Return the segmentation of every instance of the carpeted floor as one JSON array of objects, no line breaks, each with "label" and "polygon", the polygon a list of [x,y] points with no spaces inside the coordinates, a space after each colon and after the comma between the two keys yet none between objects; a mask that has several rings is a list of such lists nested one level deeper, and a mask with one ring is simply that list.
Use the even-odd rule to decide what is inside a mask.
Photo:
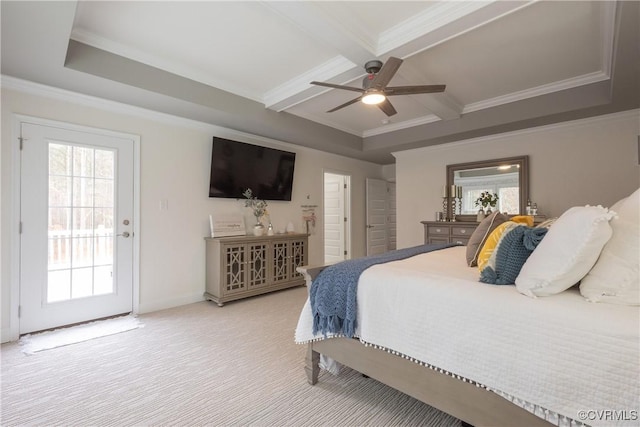
[{"label": "carpeted floor", "polygon": [[347,368],[338,377],[322,372],[317,386],[308,385],[304,371],[305,346],[295,345],[293,335],[299,313],[306,297],[306,287],[300,287],[228,304],[221,308],[210,302],[203,302],[139,316],[144,328],[28,355],[22,353],[17,343],[2,344],[1,425],[130,426],[245,425],[268,426],[297,426],[316,425],[339,426],[460,426],[460,421]]}]

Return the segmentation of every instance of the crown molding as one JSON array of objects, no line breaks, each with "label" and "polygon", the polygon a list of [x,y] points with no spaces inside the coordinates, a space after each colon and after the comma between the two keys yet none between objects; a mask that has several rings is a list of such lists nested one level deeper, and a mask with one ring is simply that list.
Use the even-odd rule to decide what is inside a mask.
[{"label": "crown molding", "polygon": [[[277,111],[282,111],[308,99],[316,96],[329,90],[328,88],[320,91],[318,87],[309,85],[312,80],[325,81],[332,81],[338,84],[343,84],[365,74],[358,70],[358,65],[342,56],[337,56],[313,69],[292,79],[277,87],[265,93],[262,101],[266,108],[274,109]],[[314,90],[302,98],[294,101],[290,101],[291,98],[296,98],[307,90]],[[286,105],[278,105],[284,101],[286,101]],[[336,82],[337,78],[344,77]],[[357,74],[354,78],[351,74]]]},{"label": "crown molding", "polygon": [[329,120],[317,115],[313,114],[309,114],[302,112],[296,112],[295,116],[314,122],[348,133],[362,138],[362,132],[348,127],[340,124],[335,123]]},{"label": "crown molding", "polygon": [[[510,14],[529,6],[538,0],[502,1],[496,1],[458,2],[454,1],[442,3],[382,33],[380,38],[381,42],[378,47],[378,54],[391,53],[402,58],[410,57],[452,39],[495,21]],[[430,15],[430,10],[435,10],[436,14]]]},{"label": "crown molding", "polygon": [[210,130],[212,127],[220,129],[225,129],[225,128],[205,123],[135,106],[128,104],[58,88],[13,77],[4,75],[0,75],[0,87],[3,91],[5,89],[13,90],[27,94],[39,96],[59,101],[67,102],[118,114],[133,116],[151,121],[164,123],[196,130]]},{"label": "crown molding", "polygon": [[[534,88],[522,91],[512,93],[502,96],[466,105],[462,110],[462,114],[465,114],[531,98],[573,88],[584,85],[600,82],[609,79],[609,76],[601,72],[595,72],[589,74]],[[362,138],[379,135],[433,122],[441,119],[434,115],[429,115],[424,117],[406,121],[373,129],[368,130],[362,133]]]},{"label": "crown molding", "polygon": [[186,66],[178,62],[164,59],[140,50],[113,41],[89,32],[79,29],[73,29],[70,39],[107,52],[138,62],[208,85],[252,100],[258,102],[262,102],[262,98],[261,94],[247,90],[247,87],[235,85],[223,80],[211,78],[211,74],[192,67]]},{"label": "crown molding", "polygon": [[442,120],[439,117],[433,114],[431,114],[426,116],[414,119],[396,123],[383,125],[384,126],[368,130],[362,133],[362,137],[365,138],[373,136],[401,130],[421,125],[424,125]]},{"label": "crown molding", "polygon": [[377,35],[373,34],[366,25],[359,19],[354,16],[340,13],[336,14],[334,10],[330,8],[326,8],[324,2],[303,2],[316,17],[320,15],[323,20],[336,31],[344,35],[353,43],[359,46],[368,54],[375,54],[377,43]]},{"label": "crown molding", "polygon": [[391,153],[394,157],[411,156],[417,153],[421,153],[439,151],[445,151],[480,143],[492,142],[498,140],[512,138],[515,136],[529,135],[554,130],[565,130],[578,127],[599,125],[606,122],[610,122],[620,120],[626,120],[634,118],[640,121],[640,109],[634,109],[597,116],[540,126],[497,134],[456,141],[449,143],[393,152]]},{"label": "crown molding", "polygon": [[239,131],[215,125],[168,114],[128,104],[79,93],[8,76],[0,75],[0,88],[18,91],[23,93],[75,104],[117,114],[136,117],[147,120],[198,131],[215,132],[233,132],[239,134],[244,134]]},{"label": "crown molding", "polygon": [[544,95],[581,86],[600,82],[609,79],[609,76],[601,71],[591,73],[551,83],[493,98],[468,104],[462,109],[462,114],[470,113],[476,111],[494,107],[535,97]]},{"label": "crown molding", "polygon": [[[302,146],[229,128],[176,116],[101,98],[49,86],[5,75],[0,75],[0,90],[12,90],[26,94],[38,96],[58,101],[66,102],[125,116],[131,116],[165,125],[173,126],[206,133],[229,139],[236,139],[244,142],[284,149],[298,152],[302,150],[321,153],[344,157],[343,155],[328,152],[309,147]],[[353,159],[367,163],[372,163],[366,160]]]},{"label": "crown molding", "polygon": [[446,25],[447,25],[494,2],[492,1],[474,1],[472,2],[441,2],[435,3],[421,12],[410,18],[381,33],[377,46],[376,52],[379,56],[394,49],[411,42]]}]

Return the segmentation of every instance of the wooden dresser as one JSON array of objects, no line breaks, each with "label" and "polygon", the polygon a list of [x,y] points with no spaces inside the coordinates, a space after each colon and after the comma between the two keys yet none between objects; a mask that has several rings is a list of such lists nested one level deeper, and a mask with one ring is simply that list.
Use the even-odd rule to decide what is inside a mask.
[{"label": "wooden dresser", "polygon": [[424,241],[426,244],[435,243],[458,243],[466,245],[471,235],[479,224],[478,222],[448,222],[426,221],[421,221],[424,227]]}]

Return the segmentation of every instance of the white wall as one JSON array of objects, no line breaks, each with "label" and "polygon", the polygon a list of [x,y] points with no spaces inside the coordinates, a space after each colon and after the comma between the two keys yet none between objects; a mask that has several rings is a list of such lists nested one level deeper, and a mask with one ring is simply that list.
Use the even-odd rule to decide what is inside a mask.
[{"label": "white wall", "polygon": [[[269,202],[269,213],[276,229],[290,221],[302,232],[300,205],[318,205],[317,214],[322,212],[323,169],[337,170],[352,176],[352,248],[354,258],[365,255],[365,178],[382,178],[382,166],[246,134],[241,134],[231,130],[150,112],[144,110],[56,90],[36,86],[29,91],[2,89],[1,214],[2,341],[6,341],[10,330],[12,287],[11,243],[12,217],[12,176],[15,170],[12,161],[12,119],[18,114],[140,135],[141,144],[140,185],[140,312],[146,312],[201,300],[205,282],[205,244],[203,239],[209,232],[208,215],[217,212],[243,212],[249,225],[254,222],[250,211],[241,201],[208,198],[209,177],[212,139],[214,135],[297,152],[292,202]],[[321,217],[314,235],[310,237],[310,264],[321,264],[323,260],[322,222]],[[160,210],[160,200],[168,201],[168,210]]]},{"label": "white wall", "polygon": [[571,206],[587,204],[609,206],[636,190],[640,183],[638,136],[640,132],[640,112],[636,110],[627,112],[530,129],[499,135],[395,153],[396,159],[396,170],[398,221],[398,248],[407,247],[423,243],[423,231],[422,220],[433,220],[435,211],[442,211],[441,189],[446,180],[446,165],[452,164],[524,155],[529,155],[530,200],[537,203],[540,213],[552,217],[558,216]]}]

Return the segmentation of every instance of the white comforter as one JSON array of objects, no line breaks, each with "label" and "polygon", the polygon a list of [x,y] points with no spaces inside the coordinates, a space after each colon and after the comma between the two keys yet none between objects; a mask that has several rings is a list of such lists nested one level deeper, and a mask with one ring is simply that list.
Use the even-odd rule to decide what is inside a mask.
[{"label": "white comforter", "polygon": [[[358,335],[362,341],[392,350],[454,374],[477,382],[502,395],[506,394],[547,409],[563,416],[592,425],[638,425],[640,398],[640,309],[636,307],[589,303],[574,288],[551,297],[533,299],[519,294],[513,286],[497,286],[478,283],[478,269],[465,266],[464,247],[454,247],[368,268],[361,276],[358,285]],[[295,340],[301,343],[323,338],[312,334],[311,312],[308,300],[299,319]]]}]

